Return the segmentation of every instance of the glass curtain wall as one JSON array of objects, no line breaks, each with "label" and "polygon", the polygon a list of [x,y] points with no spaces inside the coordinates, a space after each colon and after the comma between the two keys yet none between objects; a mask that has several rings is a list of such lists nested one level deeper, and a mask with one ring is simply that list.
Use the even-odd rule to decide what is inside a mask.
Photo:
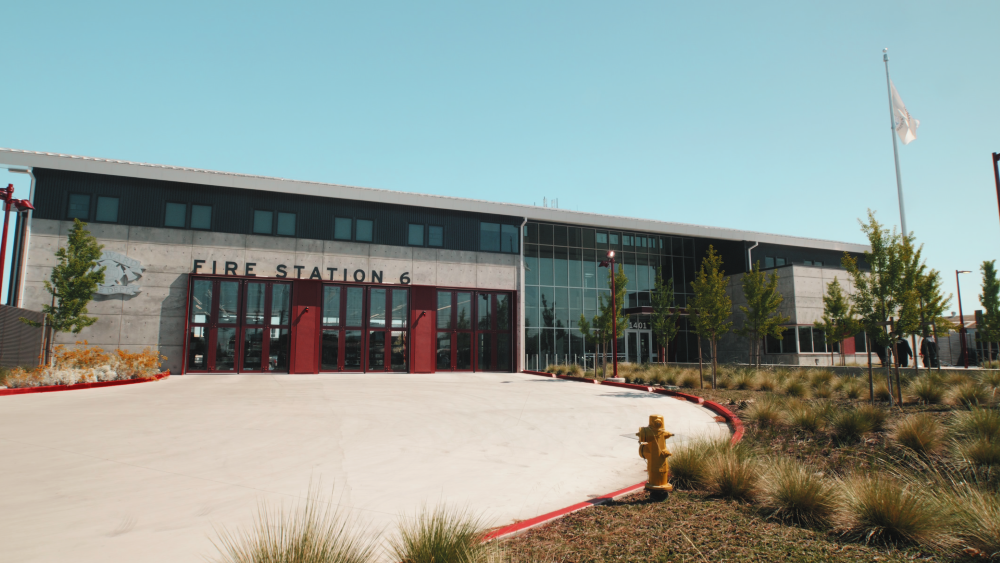
[{"label": "glass curtain wall", "polygon": [[[690,285],[695,273],[694,238],[657,236],[641,233],[529,222],[525,227],[525,352],[529,368],[545,368],[546,364],[582,362],[585,356],[590,366],[596,350],[595,344],[586,342],[577,326],[581,314],[590,319],[597,315],[601,296],[609,300],[608,269],[597,267],[609,250],[616,250],[616,264],[621,265],[628,280],[625,307],[650,306],[650,293],[654,286],[657,270],[661,268],[664,279],[673,279],[676,303],[683,308],[690,297]],[[696,340],[688,337],[687,318],[681,318],[681,331],[670,346],[669,362],[697,361]],[[619,335],[619,352],[624,355],[624,335]]]}]

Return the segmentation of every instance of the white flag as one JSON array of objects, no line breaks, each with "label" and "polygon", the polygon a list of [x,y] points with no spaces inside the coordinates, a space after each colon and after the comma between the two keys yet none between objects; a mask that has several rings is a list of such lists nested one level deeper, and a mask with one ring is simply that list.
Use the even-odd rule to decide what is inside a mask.
[{"label": "white flag", "polygon": [[908,144],[917,138],[917,129],[920,124],[919,120],[912,117],[905,107],[893,83],[890,80],[892,107],[895,129],[900,139],[904,145]]}]

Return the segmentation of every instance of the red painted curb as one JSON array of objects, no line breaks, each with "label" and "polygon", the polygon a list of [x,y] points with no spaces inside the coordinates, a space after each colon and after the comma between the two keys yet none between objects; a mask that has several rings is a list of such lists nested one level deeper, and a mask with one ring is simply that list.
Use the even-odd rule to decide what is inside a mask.
[{"label": "red painted curb", "polygon": [[577,511],[593,506],[603,504],[613,499],[633,492],[644,487],[646,482],[644,482],[586,501],[527,520],[494,530],[486,535],[483,541],[488,541],[514,535]]},{"label": "red painted curb", "polygon": [[[712,401],[684,393],[665,389],[660,389],[642,385],[594,380],[572,376],[565,376],[542,372],[523,370],[522,373],[546,377],[550,377],[626,388],[666,395],[690,401],[717,413],[724,418],[734,431],[730,445],[734,446],[743,439],[744,431],[742,421],[726,408]],[[577,511],[593,506],[602,504],[617,497],[633,492],[645,486],[645,481],[621,490],[530,519],[497,529],[484,537],[484,541],[488,541],[514,535]]]},{"label": "red painted curb", "polygon": [[119,386],[160,380],[170,375],[169,369],[148,379],[135,379],[84,383],[69,385],[43,386],[22,388],[4,389],[0,389],[0,396],[64,391],[82,389]]}]

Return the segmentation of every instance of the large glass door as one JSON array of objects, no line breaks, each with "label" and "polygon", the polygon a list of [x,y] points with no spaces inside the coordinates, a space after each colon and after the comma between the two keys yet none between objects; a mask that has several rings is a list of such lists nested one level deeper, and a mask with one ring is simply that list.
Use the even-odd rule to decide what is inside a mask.
[{"label": "large glass door", "polygon": [[409,313],[408,290],[400,288],[381,288],[330,284],[323,287],[321,351],[319,370],[324,372],[337,371],[408,371],[408,317]]},{"label": "large glass door", "polygon": [[473,293],[458,291],[438,291],[437,322],[437,370],[442,371],[469,371],[473,369],[473,330],[472,320],[473,316],[472,303]]},{"label": "large glass door", "polygon": [[246,372],[287,371],[290,339],[290,308],[291,284],[280,282],[208,279],[193,279],[191,288],[189,318],[187,371]]},{"label": "large glass door", "polygon": [[512,295],[507,293],[448,291],[439,291],[437,297],[437,338],[436,363],[438,371],[510,371],[512,363]]},{"label": "large glass door", "polygon": [[648,330],[627,330],[624,341],[625,353],[625,361],[632,363],[647,363],[655,360],[652,343],[652,332]]}]

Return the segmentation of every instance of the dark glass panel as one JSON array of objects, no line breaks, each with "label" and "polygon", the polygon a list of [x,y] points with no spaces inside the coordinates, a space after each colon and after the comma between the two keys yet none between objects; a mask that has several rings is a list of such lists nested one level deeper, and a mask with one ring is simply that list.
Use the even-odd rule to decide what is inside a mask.
[{"label": "dark glass panel", "polygon": [[456,333],[456,370],[468,370],[472,369],[472,334],[467,332]]},{"label": "dark glass panel", "polygon": [[687,293],[690,291],[690,287],[685,284],[686,276],[684,270],[683,258],[675,256],[671,259],[673,266],[673,276],[675,287],[675,294],[680,293]]},{"label": "dark glass panel", "polygon": [[568,246],[573,247],[580,247],[582,244],[582,229],[578,227],[569,227],[567,232],[568,236]]},{"label": "dark glass panel", "polygon": [[406,328],[408,325],[408,309],[407,305],[408,299],[408,290],[402,289],[392,289],[392,300],[391,323],[392,328]]},{"label": "dark glass panel", "polygon": [[[630,291],[635,291],[637,288],[637,280],[636,267],[633,263],[628,263],[624,265],[624,269],[625,275],[627,279],[627,289]],[[634,261],[634,254],[633,259]]]},{"label": "dark glass panel", "polygon": [[214,369],[218,371],[233,371],[235,367],[237,340],[237,329],[233,327],[219,327],[216,334],[217,342],[216,342],[215,365]]},{"label": "dark glass panel", "polygon": [[765,339],[765,354],[780,354],[782,341],[778,339],[774,336],[768,334]]},{"label": "dark glass panel", "polygon": [[596,237],[595,248],[600,249],[606,249],[609,247],[608,238],[608,233],[605,231],[596,231]]},{"label": "dark glass panel", "polygon": [[568,253],[566,248],[556,246],[554,249],[554,281],[553,285],[564,287],[568,285]]},{"label": "dark glass panel", "polygon": [[494,223],[481,222],[480,239],[480,250],[498,252],[500,251],[500,224]]},{"label": "dark glass panel", "polygon": [[501,252],[510,253],[519,253],[519,244],[517,227],[512,225],[501,225]]},{"label": "dark glass panel", "polygon": [[569,319],[569,292],[568,288],[554,288],[555,296],[554,300],[555,304],[555,315],[556,327],[567,327]]},{"label": "dark glass panel", "polygon": [[489,371],[493,369],[492,362],[492,333],[478,333],[477,360],[477,365],[476,369],[479,371]]},{"label": "dark glass panel", "polygon": [[558,328],[554,330],[555,342],[555,352],[559,357],[556,361],[563,363],[566,361],[565,356],[568,352],[569,346],[569,330]]},{"label": "dark glass panel", "polygon": [[510,294],[496,294],[496,309],[495,313],[496,321],[495,330],[510,330],[511,305],[512,301]]},{"label": "dark glass panel", "polygon": [[774,261],[776,262],[775,266],[780,267],[786,265],[786,261],[785,258],[779,257]]},{"label": "dark glass panel", "polygon": [[321,364],[320,369],[323,371],[335,371],[339,370],[339,346],[340,330],[323,330],[322,335]]},{"label": "dark glass panel", "polygon": [[386,325],[386,299],[387,295],[385,289],[377,289],[373,288],[371,291],[369,307],[369,326],[373,328],[384,328]]},{"label": "dark glass panel", "polygon": [[456,324],[455,328],[461,330],[472,329],[471,293],[463,292],[458,292],[456,295]]},{"label": "dark glass panel", "polygon": [[353,326],[351,327],[361,326],[363,321],[363,311],[364,289],[360,287],[348,287],[346,290],[346,313],[344,322],[346,326]]},{"label": "dark glass panel", "polygon": [[391,334],[390,346],[391,350],[391,370],[404,372],[408,370],[407,359],[407,332],[403,331],[393,331]]},{"label": "dark glass panel", "polygon": [[451,309],[452,305],[452,292],[440,291],[438,293],[437,304],[437,329],[452,329],[452,313]]},{"label": "dark glass panel", "polygon": [[511,339],[510,334],[497,334],[496,339],[497,343],[495,357],[495,370],[503,372],[507,372],[511,371],[511,360],[512,352],[510,343]]},{"label": "dark glass panel", "polygon": [[569,276],[568,287],[583,287],[583,274],[582,251],[576,248],[570,248],[568,251],[568,268]]},{"label": "dark glass panel", "polygon": [[290,329],[272,328],[269,331],[269,346],[268,367],[271,371],[288,372],[289,345]]},{"label": "dark glass panel", "polygon": [[253,233],[258,234],[264,234],[268,235],[272,234],[273,212],[268,211],[254,210]]},{"label": "dark glass panel", "polygon": [[538,223],[529,223],[525,225],[526,229],[525,243],[538,243]]},{"label": "dark glass panel", "polygon": [[539,346],[540,330],[536,329],[525,329],[525,352],[529,357],[529,366],[535,366],[532,356],[536,356],[539,352]]},{"label": "dark glass panel", "polygon": [[334,239],[339,240],[351,240],[351,233],[352,219],[348,218],[337,217],[334,221]]},{"label": "dark glass panel", "polygon": [[190,227],[193,229],[207,230],[211,228],[211,222],[212,206],[208,205],[201,205],[193,204],[191,207],[191,221]]},{"label": "dark glass panel", "polygon": [[694,239],[686,238],[684,241],[684,256],[688,258],[692,258],[696,256],[695,253]]},{"label": "dark glass panel", "polygon": [[194,280],[193,285],[190,306],[190,322],[198,324],[208,323],[210,318],[210,311],[212,304],[212,296],[213,282],[210,280]]},{"label": "dark glass panel", "polygon": [[589,229],[583,228],[581,236],[581,246],[584,248],[594,248],[596,242],[595,237],[596,231],[593,229]]},{"label": "dark glass panel", "polygon": [[554,311],[555,303],[554,288],[546,287],[539,287],[539,298],[540,326],[545,327],[550,327],[554,326]]},{"label": "dark glass panel", "polygon": [[553,285],[553,248],[549,246],[539,246],[538,270],[539,272],[538,284],[544,286],[549,286]]},{"label": "dark glass panel", "polygon": [[322,324],[325,326],[340,326],[340,320],[341,288],[338,286],[324,286],[323,291],[323,303]]},{"label": "dark glass panel", "polygon": [[799,333],[799,347],[801,353],[808,353],[813,351],[812,344],[811,327],[799,327],[798,331]]},{"label": "dark glass panel", "polygon": [[422,224],[409,224],[408,233],[408,244],[415,246],[424,246],[424,234],[425,226]]},{"label": "dark glass panel", "polygon": [[451,333],[443,332],[439,332],[437,335],[437,349],[436,353],[437,357],[437,370],[448,370],[452,369],[451,364]]},{"label": "dark glass panel", "polygon": [[382,331],[369,331],[369,337],[368,348],[369,352],[368,367],[369,371],[385,371],[385,340],[386,332]]},{"label": "dark glass panel", "polygon": [[553,245],[553,225],[539,224],[538,227],[538,243],[542,245]]},{"label": "dark glass panel", "polygon": [[373,220],[358,219],[356,222],[356,233],[355,240],[362,242],[372,242],[373,238]]},{"label": "dark glass panel", "polygon": [[234,324],[238,322],[239,310],[239,282],[228,281],[220,282],[219,308],[218,311],[218,323],[227,324]]},{"label": "dark glass panel", "polygon": [[585,290],[583,294],[584,313],[589,321],[598,311],[598,303],[597,298],[598,292],[595,290]]},{"label": "dark glass panel", "polygon": [[568,242],[568,238],[567,227],[563,226],[554,226],[554,239],[553,244],[557,246],[567,246]]},{"label": "dark glass panel", "polygon": [[596,288],[598,284],[597,263],[592,255],[588,260],[585,251],[585,257],[582,262],[584,287],[591,288]]},{"label": "dark glass panel", "polygon": [[535,327],[539,326],[539,288],[537,287],[529,286],[525,288],[525,326],[530,327]]},{"label": "dark glass panel", "polygon": [[550,362],[554,360],[555,349],[554,334],[555,330],[550,328],[540,329],[540,349],[539,354],[544,358],[540,358],[543,370],[545,368],[546,362]]},{"label": "dark glass panel", "polygon": [[857,353],[867,353],[867,345],[865,336],[865,332],[861,332],[854,336],[855,344],[855,349]]},{"label": "dark glass panel", "polygon": [[164,226],[169,227],[184,228],[186,224],[187,205],[183,203],[174,203],[168,202],[165,206],[165,211]]},{"label": "dark glass panel", "polygon": [[97,205],[95,217],[95,221],[102,222],[116,223],[118,220],[118,216],[119,198],[115,197],[107,197],[101,196],[97,198]]},{"label": "dark glass panel", "polygon": [[492,296],[491,294],[479,294],[477,298],[477,328],[480,330],[491,330],[492,328],[491,320]]},{"label": "dark glass panel", "polygon": [[343,332],[344,336],[344,370],[360,370],[362,357],[362,332],[357,330],[349,330]]},{"label": "dark glass panel", "polygon": [[246,311],[244,316],[246,324],[263,324],[265,320],[265,301],[266,287],[264,282],[252,282],[247,284],[246,289],[247,300],[246,307]]},{"label": "dark glass panel", "polygon": [[636,289],[640,291],[647,291],[651,289],[650,284],[650,269],[648,256],[641,254],[637,254],[636,257],[637,265],[636,269],[637,283]]},{"label": "dark glass panel", "polygon": [[290,296],[291,290],[291,284],[281,283],[272,284],[272,299],[270,315],[270,321],[272,325],[289,325],[291,316]]},{"label": "dark glass panel", "polygon": [[263,329],[259,328],[253,329],[245,329],[244,333],[242,370],[247,371],[261,371],[262,362],[263,334]]},{"label": "dark glass panel", "polygon": [[83,194],[70,194],[69,196],[67,218],[70,219],[79,219],[83,221],[89,221],[89,207],[91,196]]},{"label": "dark glass panel", "polygon": [[296,214],[292,213],[279,212],[277,215],[277,234],[285,236],[295,236],[296,232]]},{"label": "dark glass panel", "polygon": [[671,237],[671,255],[676,256],[683,256],[682,239],[678,237]]},{"label": "dark glass panel", "polygon": [[443,234],[444,228],[440,226],[428,226],[428,247],[443,247]]},{"label": "dark glass panel", "polygon": [[537,246],[533,245],[526,245],[525,252],[525,281],[526,285],[538,285],[539,281],[538,250]]},{"label": "dark glass panel", "polygon": [[812,332],[813,338],[813,350],[816,352],[826,352],[828,351],[825,340],[825,335],[823,331],[819,329],[813,328]]},{"label": "dark glass panel", "polygon": [[208,346],[207,331],[207,327],[191,327],[189,335],[188,354],[188,362],[187,369],[200,371],[207,370]]}]

